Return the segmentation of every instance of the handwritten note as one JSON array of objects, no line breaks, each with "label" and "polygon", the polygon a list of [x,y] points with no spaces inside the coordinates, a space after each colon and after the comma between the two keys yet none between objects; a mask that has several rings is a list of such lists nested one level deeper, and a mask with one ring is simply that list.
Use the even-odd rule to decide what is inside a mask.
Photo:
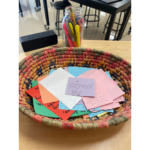
[{"label": "handwritten note", "polygon": [[114,108],[120,107],[120,104],[118,102],[114,102],[106,105],[100,106],[101,111],[102,110],[106,110]]},{"label": "handwritten note", "polygon": [[68,80],[66,91],[65,95],[66,93],[66,95],[81,96],[87,96],[94,97],[95,95],[95,81],[94,79],[78,78],[74,78],[70,77]]},{"label": "handwritten note", "polygon": [[41,96],[43,104],[44,103],[48,103],[58,101],[58,99],[44,87],[39,83],[39,82],[48,76],[47,74],[46,76],[40,77],[37,79],[38,83]]},{"label": "handwritten note", "polygon": [[105,88],[106,87],[109,94],[113,99],[115,99],[123,95],[125,93],[117,86],[118,85],[114,83],[113,85],[112,81],[101,68],[100,70],[98,70],[90,76],[88,77],[90,78],[94,78],[94,79],[99,81],[103,84],[105,84]]},{"label": "handwritten note", "polygon": [[75,112],[72,110],[65,110],[59,109],[59,101],[55,102],[49,103],[44,104],[42,101],[38,85],[36,85],[36,86],[26,91],[26,93],[33,97],[34,98],[40,103],[50,110],[58,116],[64,120],[66,120]]},{"label": "handwritten note", "polygon": [[83,101],[87,109],[91,109],[104,105],[108,104],[113,102],[113,100],[109,95],[105,86],[105,85],[100,82],[96,81],[95,84],[95,96],[94,98],[84,97],[83,96]]},{"label": "handwritten note", "polygon": [[68,79],[70,77],[74,77],[66,71],[61,68],[59,68],[47,77],[39,82],[42,86],[43,86],[58,99],[62,102],[70,109],[72,109],[82,98],[78,96],[75,96],[65,95]]}]

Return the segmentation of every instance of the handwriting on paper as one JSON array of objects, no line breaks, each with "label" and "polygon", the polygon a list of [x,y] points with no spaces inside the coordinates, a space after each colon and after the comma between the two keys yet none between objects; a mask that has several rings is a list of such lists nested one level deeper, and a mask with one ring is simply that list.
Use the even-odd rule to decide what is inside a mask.
[{"label": "handwriting on paper", "polygon": [[72,109],[82,98],[78,96],[74,96],[66,95],[65,94],[66,89],[69,76],[70,77],[74,77],[66,71],[61,68],[59,68],[50,75],[45,78],[39,82],[39,83],[44,87],[51,93],[60,101],[64,103],[69,109]]},{"label": "handwriting on paper", "polygon": [[49,103],[44,104],[42,101],[39,89],[39,86],[37,85],[32,88],[26,91],[26,93],[33,97],[34,98],[40,103],[50,110],[58,116],[64,120],[67,120],[74,112],[74,110],[67,110],[59,109],[59,101],[55,102]]},{"label": "handwriting on paper", "polygon": [[104,84],[101,84],[101,82],[96,82],[95,85],[95,96],[94,98],[84,97],[83,96],[83,101],[87,109],[91,109],[104,105],[108,104],[113,102],[113,100],[109,95],[107,92],[107,91]]},{"label": "handwriting on paper", "polygon": [[87,96],[94,97],[95,95],[95,80],[93,79],[79,78],[75,78],[69,77],[67,85],[66,92],[65,94],[67,95],[80,96]]}]

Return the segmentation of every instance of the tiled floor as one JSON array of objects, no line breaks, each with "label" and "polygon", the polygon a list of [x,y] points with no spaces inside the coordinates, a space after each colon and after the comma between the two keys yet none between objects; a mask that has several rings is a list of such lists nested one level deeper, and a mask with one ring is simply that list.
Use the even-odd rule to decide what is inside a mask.
[{"label": "tiled floor", "polygon": [[[34,8],[35,6],[35,0],[20,0],[21,5],[23,13],[24,16],[22,17],[19,16],[19,37],[26,35],[32,34],[45,31],[44,24],[46,24],[45,16],[44,11],[43,5],[43,1],[41,0],[41,11],[37,12],[36,12]],[[99,27],[97,27],[97,23],[88,23],[88,28],[85,28],[84,33],[84,40],[104,40],[105,34],[107,32],[103,33],[104,25],[106,22],[109,15],[109,14],[106,13],[101,11],[100,14],[100,18]],[[48,10],[49,14],[50,26],[50,30],[54,30],[56,33],[57,34],[58,33],[56,29],[55,31],[56,12],[55,8],[50,5],[50,1],[52,0],[47,0]],[[131,34],[128,35],[128,31],[131,25],[131,16],[130,18],[122,38],[121,40],[124,41],[131,41]],[[19,53],[22,53],[23,51],[23,50],[21,45],[19,41]],[[71,1],[69,2],[73,5],[71,6],[78,6],[80,5],[76,3]],[[83,14],[84,16],[86,6],[83,5]],[[91,14],[95,12],[95,11],[96,10],[91,8],[90,12]],[[113,37],[114,34],[113,31],[110,37],[110,40],[112,40],[114,36]],[[60,18],[63,18],[63,13],[60,13]],[[119,13],[116,18],[116,21],[118,21],[119,17]],[[116,25],[114,24],[113,28],[116,29]],[[94,19],[91,17],[89,17],[89,19]],[[123,14],[122,16],[121,20],[122,22]],[[61,34],[60,36],[57,38],[61,38]],[[57,1],[59,0],[54,0]]]}]

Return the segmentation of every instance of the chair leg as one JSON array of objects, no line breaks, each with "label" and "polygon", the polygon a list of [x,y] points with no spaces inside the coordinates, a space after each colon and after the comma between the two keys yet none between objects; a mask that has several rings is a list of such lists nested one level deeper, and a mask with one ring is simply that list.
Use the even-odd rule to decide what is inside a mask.
[{"label": "chair leg", "polygon": [[109,16],[105,25],[104,24],[104,29],[103,33],[105,33],[105,30],[107,25],[110,18],[110,14]]},{"label": "chair leg", "polygon": [[86,8],[84,18],[85,20],[87,10],[87,6]]},{"label": "chair leg", "polygon": [[98,9],[98,22],[97,27],[99,27],[100,15],[100,11]]},{"label": "chair leg", "polygon": [[58,36],[60,36],[59,27],[59,20],[60,10],[58,10]]},{"label": "chair leg", "polygon": [[116,37],[116,36],[118,32],[118,28],[120,23],[121,15],[122,17],[122,11],[120,14],[118,23],[116,31],[114,38],[115,41]]},{"label": "chair leg", "polygon": [[95,8],[95,13],[94,22],[95,22],[97,10]]},{"label": "chair leg", "polygon": [[86,27],[87,29],[89,17],[90,11],[90,7],[89,9],[87,18],[87,22]]}]

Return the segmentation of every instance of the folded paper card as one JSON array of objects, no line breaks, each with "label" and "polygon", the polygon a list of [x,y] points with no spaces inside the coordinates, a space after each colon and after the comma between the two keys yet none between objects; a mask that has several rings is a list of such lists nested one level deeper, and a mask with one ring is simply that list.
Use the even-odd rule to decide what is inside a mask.
[{"label": "folded paper card", "polygon": [[66,120],[75,112],[72,110],[67,110],[59,109],[59,101],[55,102],[49,103],[44,104],[42,101],[38,85],[36,85],[36,86],[26,91],[26,93],[33,97],[34,98],[43,105],[54,113],[58,116],[64,120]]},{"label": "folded paper card", "polygon": [[66,88],[69,76],[70,77],[74,77],[66,71],[61,68],[59,68],[47,77],[40,81],[39,83],[43,86],[58,99],[60,99],[58,100],[62,102],[70,109],[71,109],[83,98],[76,96],[65,95]]},{"label": "folded paper card", "polygon": [[75,78],[69,77],[66,89],[66,93],[65,93],[66,95],[81,96],[85,96],[94,97],[95,95],[95,80],[93,79],[79,78]]},{"label": "folded paper card", "polygon": [[43,103],[47,103],[54,102],[58,101],[58,99],[44,87],[39,83],[40,81],[44,79],[44,78],[48,76],[48,75],[45,76],[37,78],[39,88],[42,100]]}]

